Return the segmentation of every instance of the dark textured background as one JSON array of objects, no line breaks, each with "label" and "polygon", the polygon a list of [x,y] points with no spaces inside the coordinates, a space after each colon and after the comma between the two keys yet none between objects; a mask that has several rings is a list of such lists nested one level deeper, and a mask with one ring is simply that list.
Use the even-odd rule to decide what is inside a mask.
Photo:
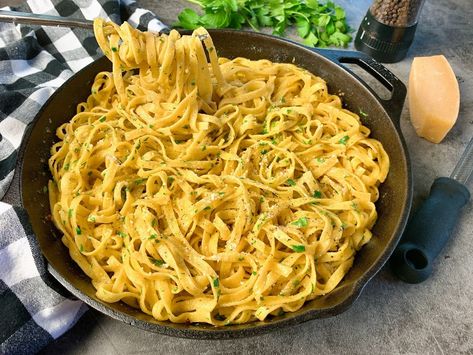
[{"label": "dark textured background", "polygon": [[[73,329],[45,349],[43,354],[135,354],[140,353],[179,354],[202,353],[206,354],[261,353],[283,354],[292,353],[348,353],[352,354],[407,353],[456,353],[473,354],[473,256],[473,211],[471,202],[465,209],[454,236],[437,260],[432,277],[421,285],[407,285],[395,279],[386,267],[368,284],[358,301],[346,312],[334,318],[313,321],[291,328],[284,329],[253,338],[224,341],[199,341],[173,338],[146,332],[112,319],[93,310],[88,311]],[[402,128],[412,158],[415,188],[415,205],[426,196],[435,176],[448,176],[473,133],[473,16],[471,0],[427,0],[423,10],[415,41],[407,58],[399,63],[387,65],[406,84],[413,56],[443,54],[448,58],[459,80],[462,100],[460,116],[456,125],[441,144],[435,145],[417,137],[410,124],[407,103],[403,111]],[[154,10],[165,23],[172,23],[181,9],[189,5],[185,0],[140,0],[141,6]],[[338,0],[347,10],[349,24],[356,29],[371,1],[367,0]],[[9,194],[8,199],[15,200],[14,194]]]}]

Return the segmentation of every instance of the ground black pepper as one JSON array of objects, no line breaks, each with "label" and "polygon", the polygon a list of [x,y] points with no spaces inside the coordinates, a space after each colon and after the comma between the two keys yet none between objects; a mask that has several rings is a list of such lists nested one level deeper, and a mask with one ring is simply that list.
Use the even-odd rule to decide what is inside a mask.
[{"label": "ground black pepper", "polygon": [[372,15],[379,21],[389,26],[402,27],[408,27],[416,24],[419,14],[423,4],[424,0],[375,0],[370,9]]}]

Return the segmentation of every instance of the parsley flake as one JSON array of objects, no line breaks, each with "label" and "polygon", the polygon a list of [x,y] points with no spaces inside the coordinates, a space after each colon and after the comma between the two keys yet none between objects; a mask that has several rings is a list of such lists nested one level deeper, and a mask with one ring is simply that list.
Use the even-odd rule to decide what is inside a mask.
[{"label": "parsley flake", "polygon": [[285,182],[290,186],[295,186],[296,184],[296,183],[293,179],[289,179]]},{"label": "parsley flake", "polygon": [[146,181],[146,179],[142,178],[141,179],[137,179],[133,182],[137,185],[139,185]]},{"label": "parsley flake", "polygon": [[160,259],[158,259],[150,258],[152,263],[157,266],[161,266],[165,264],[165,261]]},{"label": "parsley flake", "polygon": [[368,115],[369,114],[365,113],[361,108],[359,111],[360,116],[367,117]]},{"label": "parsley flake", "polygon": [[305,250],[305,246],[303,245],[293,245],[292,244],[291,249],[294,251],[298,253],[303,253]]},{"label": "parsley flake", "polygon": [[304,227],[306,227],[308,224],[308,219],[306,217],[302,217],[297,220],[291,223],[291,224],[301,228]]},{"label": "parsley flake", "polygon": [[337,142],[340,144],[346,145],[349,138],[349,136],[347,135],[343,137]]}]

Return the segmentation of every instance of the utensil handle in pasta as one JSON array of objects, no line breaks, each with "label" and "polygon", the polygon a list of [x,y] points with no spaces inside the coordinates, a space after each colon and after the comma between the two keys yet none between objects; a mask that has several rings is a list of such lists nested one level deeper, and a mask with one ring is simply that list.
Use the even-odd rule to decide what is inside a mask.
[{"label": "utensil handle in pasta", "polygon": [[394,273],[402,280],[408,283],[419,283],[425,281],[432,272],[433,261],[443,248],[450,237],[456,225],[463,206],[470,200],[470,193],[464,185],[453,179],[445,177],[436,178],[431,188],[430,194],[408,223],[402,238],[391,258],[391,266]]},{"label": "utensil handle in pasta", "polygon": [[84,28],[88,29],[93,30],[93,22],[89,20],[82,19],[78,19],[56,16],[36,14],[21,12],[14,11],[0,10],[0,22],[17,23],[33,25],[53,26],[72,27]]},{"label": "utensil handle in pasta", "polygon": [[[329,50],[317,49],[318,52],[335,62],[342,65],[350,74],[354,76],[367,87],[370,92],[375,96],[392,119],[395,124],[399,127],[400,123],[400,118],[404,103],[407,91],[406,86],[390,71],[384,66],[376,61],[372,58],[360,52],[352,51]],[[389,99],[383,99],[378,93],[346,66],[342,64],[353,64],[359,67],[379,81],[384,87],[390,91],[391,95]]]}]

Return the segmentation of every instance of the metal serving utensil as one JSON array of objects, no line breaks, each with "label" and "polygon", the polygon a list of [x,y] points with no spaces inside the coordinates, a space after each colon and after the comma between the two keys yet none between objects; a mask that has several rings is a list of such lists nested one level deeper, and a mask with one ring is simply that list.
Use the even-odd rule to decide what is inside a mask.
[{"label": "metal serving utensil", "polygon": [[93,22],[89,20],[63,17],[57,16],[35,14],[22,12],[12,11],[0,10],[0,22],[6,22],[15,24],[18,23],[34,25],[55,26],[69,27],[78,28],[83,28],[93,30]]},{"label": "metal serving utensil", "polygon": [[[0,22],[4,22],[16,24],[19,23],[32,25],[53,26],[57,26],[73,28],[82,28],[90,30],[93,30],[93,21],[84,19],[71,18],[58,16],[36,14],[14,11],[0,10]],[[159,33],[169,34],[169,28],[163,28]],[[198,35],[199,39],[202,41],[209,37],[207,35]]]}]

